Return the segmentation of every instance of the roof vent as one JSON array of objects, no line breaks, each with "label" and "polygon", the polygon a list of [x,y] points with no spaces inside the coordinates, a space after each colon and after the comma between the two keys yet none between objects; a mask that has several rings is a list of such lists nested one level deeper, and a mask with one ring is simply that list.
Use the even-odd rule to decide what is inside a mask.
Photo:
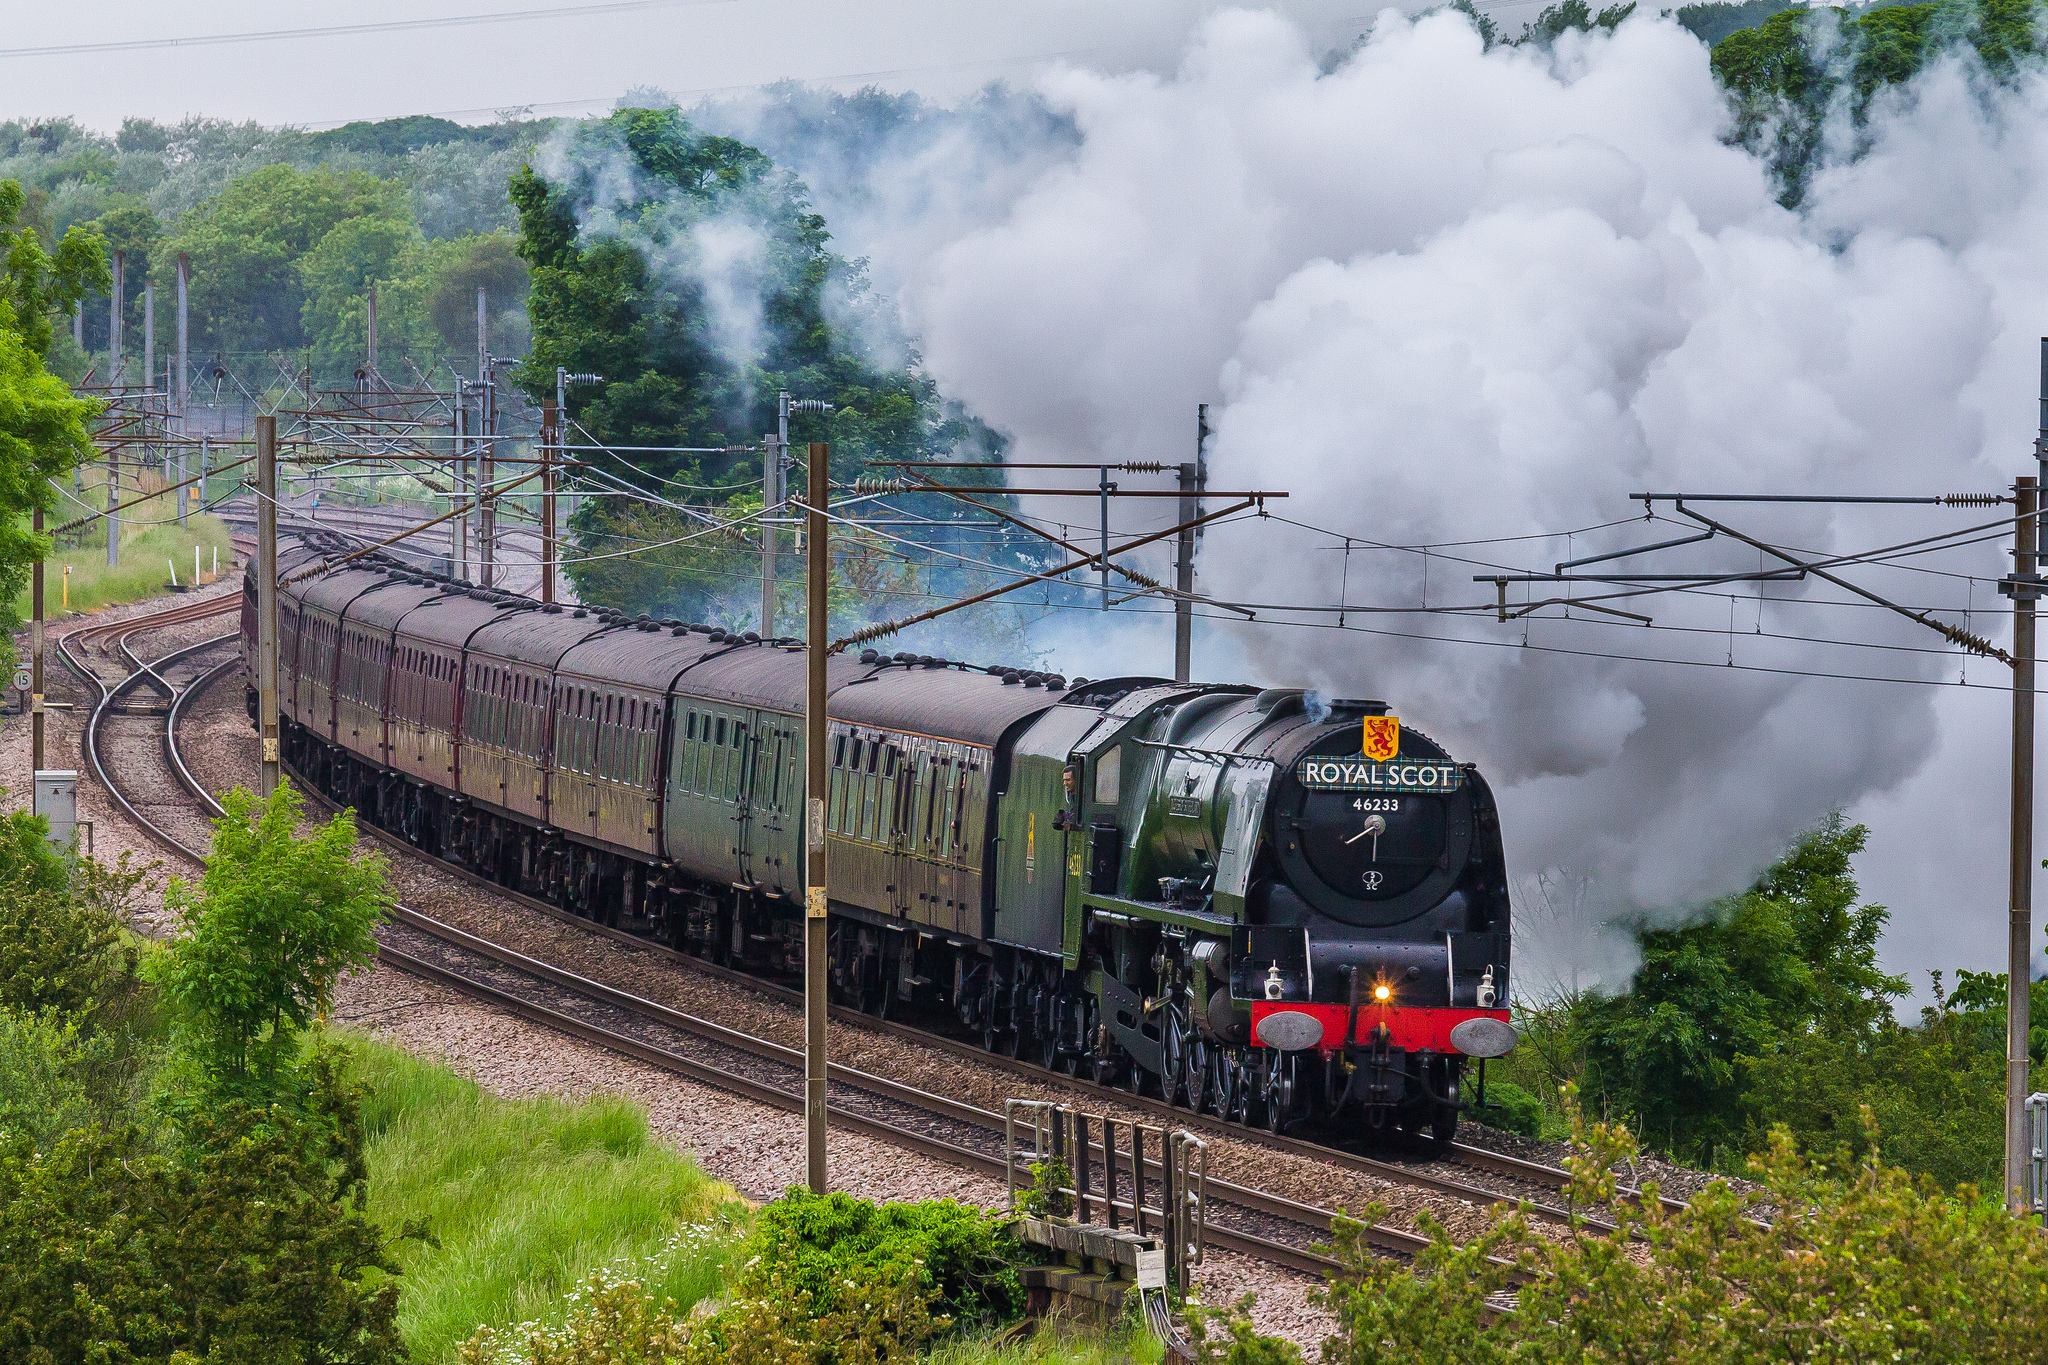
[{"label": "roof vent", "polygon": [[541,609],[544,614],[561,614],[564,608],[558,603],[545,603]]},{"label": "roof vent", "polygon": [[1071,684],[1071,688],[1077,690],[1085,687],[1089,685],[1089,680],[1084,677],[1076,677]]},{"label": "roof vent", "polygon": [[1024,675],[1022,681],[1025,688],[1037,688],[1044,685],[1043,676],[1035,672]]},{"label": "roof vent", "polygon": [[690,633],[689,629],[686,625],[678,624],[672,628],[671,632],[672,636],[681,637]]},{"label": "roof vent", "polygon": [[589,614],[586,609],[579,608],[573,612],[573,619],[585,619]]},{"label": "roof vent", "polygon": [[747,643],[759,643],[761,638],[758,633],[750,631],[744,633],[741,638]]},{"label": "roof vent", "polygon": [[859,661],[863,664],[875,664],[880,658],[878,651],[872,648],[867,648],[862,650],[859,656]]},{"label": "roof vent", "polygon": [[1002,685],[1015,685],[1021,682],[1021,674],[1013,669],[1002,671],[1001,676]]},{"label": "roof vent", "polygon": [[721,629],[714,628],[709,633],[710,640],[714,642],[723,642],[727,637],[726,632]]},{"label": "roof vent", "polygon": [[1062,691],[1066,689],[1066,681],[1063,676],[1055,674],[1045,678],[1045,685],[1049,690]]}]

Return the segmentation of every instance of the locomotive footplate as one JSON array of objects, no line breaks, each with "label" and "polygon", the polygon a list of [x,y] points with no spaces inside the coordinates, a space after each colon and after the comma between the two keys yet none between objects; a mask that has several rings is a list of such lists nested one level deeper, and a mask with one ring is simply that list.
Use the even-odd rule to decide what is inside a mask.
[{"label": "locomotive footplate", "polygon": [[[1346,1037],[1352,1011],[1350,1005],[1300,1002],[1234,1001],[1235,1006],[1251,1015],[1254,1045],[1288,1051],[1312,1049],[1327,1053],[1340,1049],[1347,1041],[1355,1047],[1373,1043],[1384,1025],[1387,1044],[1396,1050],[1474,1056],[1500,1056],[1509,1048],[1498,1046],[1501,1033],[1486,1031],[1493,1050],[1465,1050],[1453,1036],[1459,1026],[1472,1019],[1495,1021],[1511,1040],[1510,1012],[1504,1009],[1454,1008],[1414,1008],[1368,1003],[1358,1007],[1356,1025]],[[1488,1048],[1489,1042],[1473,1043],[1474,1049]]]}]

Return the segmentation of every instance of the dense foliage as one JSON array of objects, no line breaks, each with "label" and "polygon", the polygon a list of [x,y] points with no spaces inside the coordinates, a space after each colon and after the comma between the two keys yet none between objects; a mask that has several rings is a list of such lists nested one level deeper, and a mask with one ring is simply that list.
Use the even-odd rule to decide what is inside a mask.
[{"label": "dense foliage", "polygon": [[[367,1216],[360,1087],[345,1083],[333,1048],[302,1048],[295,1028],[361,953],[362,902],[382,900],[376,864],[335,867],[351,850],[332,830],[300,844],[288,837],[296,803],[286,794],[265,805],[239,792],[216,828],[216,853],[200,891],[182,896],[187,933],[170,948],[145,952],[117,928],[142,871],[61,859],[44,844],[41,820],[16,815],[0,830],[0,1358],[50,1364],[265,1361],[378,1365],[407,1358],[396,1329],[393,1234]],[[145,984],[155,980],[181,988],[167,1003]]]},{"label": "dense foliage", "polygon": [[1769,162],[1780,179],[1786,204],[1797,204],[1821,156],[1830,119],[1839,115],[1860,130],[1878,93],[1905,83],[1941,52],[1971,51],[1994,80],[2010,79],[2022,59],[2043,51],[2036,0],[1938,0],[1925,4],[1879,5],[1861,9],[1788,7],[1771,14],[1755,27],[1729,33],[1713,47],[1712,65],[1736,106],[1736,139]]},{"label": "dense foliage", "polygon": [[[63,261],[63,244],[92,235],[126,253],[123,308],[130,373],[141,356],[143,285],[155,284],[160,329],[166,328],[178,253],[192,258],[192,344],[202,357],[309,347],[315,368],[340,383],[363,360],[367,284],[379,283],[381,360],[399,378],[411,380],[407,359],[430,371],[442,355],[474,355],[474,288],[487,286],[494,317],[491,344],[501,354],[524,349],[524,271],[511,250],[507,181],[551,124],[513,121],[472,128],[433,118],[398,119],[313,133],[194,118],[172,126],[132,118],[110,139],[68,120],[0,122],[0,177],[20,184],[20,205],[0,205],[0,225],[16,222]],[[31,335],[31,346],[74,381],[94,364],[107,373],[108,283],[103,267],[83,291],[82,353],[63,328]],[[465,293],[466,309],[436,308],[433,296]],[[68,316],[80,293],[56,299],[54,313]],[[158,360],[167,358],[169,335],[160,330]],[[252,367],[259,384],[271,368],[266,360]]]},{"label": "dense foliage", "polygon": [[[1492,1365],[1656,1361],[1663,1365],[1734,1365],[1751,1362],[1890,1362],[1931,1365],[2039,1360],[2038,1321],[2048,1306],[2048,1235],[1967,1188],[1952,1198],[1871,1153],[1811,1160],[1781,1131],[1748,1170],[1759,1185],[1743,1193],[1717,1181],[1677,1214],[1617,1198],[1618,1178],[1636,1150],[1626,1130],[1582,1123],[1574,1109],[1574,1177],[1564,1194],[1576,1219],[1564,1235],[1539,1235],[1521,1213],[1502,1217],[1489,1233],[1461,1246],[1424,1216],[1433,1245],[1411,1265],[1381,1257],[1362,1235],[1385,1211],[1369,1207],[1361,1220],[1339,1219],[1333,1250],[1342,1267],[1319,1297],[1338,1323],[1322,1354],[1325,1365]],[[1260,1337],[1240,1314],[1201,1322],[1205,1360],[1239,1365],[1299,1359],[1291,1345]],[[1488,1302],[1519,1283],[1513,1312],[1496,1317]],[[1590,1214],[1615,1226],[1613,1234],[1586,1220]]]},{"label": "dense foliage", "polygon": [[724,1304],[709,1315],[687,1316],[633,1277],[599,1273],[565,1323],[531,1326],[519,1332],[480,1331],[461,1352],[466,1365],[865,1365],[915,1358],[922,1347],[945,1333],[1014,1320],[1024,1308],[1017,1270],[1023,1253],[990,1216],[948,1200],[879,1205],[837,1193],[821,1197],[795,1186],[761,1210]]},{"label": "dense foliage", "polygon": [[[1861,1110],[1875,1115],[1891,1161],[1949,1184],[1997,1185],[2001,1173],[2005,987],[2003,975],[1961,972],[1951,993],[1933,976],[1934,1003],[1910,1026],[1893,1015],[1908,983],[1879,969],[1876,948],[1888,915],[1882,906],[1859,904],[1852,860],[1863,848],[1868,831],[1835,817],[1804,837],[1747,892],[1714,906],[1700,921],[1674,928],[1636,927],[1641,964],[1625,991],[1573,992],[1518,1003],[1523,1044],[1494,1069],[1487,1100],[1502,1107],[1488,1117],[1518,1131],[1557,1135],[1562,1113],[1544,1101],[1565,1084],[1577,1085],[1593,1113],[1630,1123],[1650,1146],[1689,1162],[1731,1171],[1765,1148],[1779,1125],[1807,1152],[1865,1151]],[[2034,1033],[2033,1060],[2048,1060],[2048,1027]],[[2036,1012],[2048,1006],[2048,981],[2033,984]]]},{"label": "dense foliage", "polygon": [[[694,452],[589,453],[586,458],[615,479],[675,501],[707,493],[727,513],[759,507],[761,455],[743,448],[775,430],[777,393],[833,403],[829,416],[797,416],[791,441],[830,440],[835,476],[848,481],[875,459],[917,460],[994,448],[993,436],[947,405],[913,363],[884,364],[872,356],[872,337],[887,324],[872,302],[861,267],[834,254],[802,184],[744,141],[702,132],[674,108],[627,110],[580,126],[549,160],[549,177],[530,166],[513,179],[512,196],[520,217],[520,252],[532,270],[533,349],[517,378],[535,400],[553,396],[557,368],[602,375],[606,383],[571,390],[569,413],[597,442],[618,447],[694,446]],[[743,548],[758,534],[708,533],[706,518],[643,505],[626,512],[602,497],[584,502],[576,523],[587,549],[644,548],[631,557],[589,559],[569,566],[582,597],[663,615],[712,616],[719,601],[758,592],[758,552]]]}]

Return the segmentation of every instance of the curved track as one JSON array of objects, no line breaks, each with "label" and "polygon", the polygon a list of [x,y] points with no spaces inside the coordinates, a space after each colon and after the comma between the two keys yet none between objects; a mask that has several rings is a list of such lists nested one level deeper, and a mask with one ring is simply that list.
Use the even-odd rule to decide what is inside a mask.
[{"label": "curved track", "polygon": [[[405,906],[395,906],[378,954],[387,964],[625,1056],[791,1113],[802,1108],[802,1058],[788,1048],[648,1001],[470,935]],[[138,828],[178,858],[196,864],[205,856],[195,841],[168,828],[157,800],[139,799],[125,780],[138,755],[131,744],[118,759],[109,754],[107,718],[123,714],[124,701],[144,685],[169,694],[165,709],[140,712],[158,718],[156,754],[182,794],[183,807],[218,814],[221,807],[192,776],[177,746],[177,724],[190,701],[238,662],[222,660],[179,683],[166,673],[236,638],[218,635],[145,662],[128,647],[136,637],[236,608],[240,598],[230,597],[69,634],[58,645],[67,661],[100,695],[83,739],[88,764]],[[996,1179],[1004,1179],[1003,1116],[864,1072],[835,1066],[830,1071],[828,1104],[834,1124]],[[1307,1273],[1325,1273],[1334,1264],[1308,1248],[1328,1235],[1332,1212],[1211,1178],[1209,1245]],[[1413,1256],[1427,1241],[1416,1234],[1385,1228],[1372,1230],[1372,1242],[1387,1255]],[[130,666],[127,676],[110,682],[93,668],[88,647],[96,642],[104,659],[118,656]]]}]

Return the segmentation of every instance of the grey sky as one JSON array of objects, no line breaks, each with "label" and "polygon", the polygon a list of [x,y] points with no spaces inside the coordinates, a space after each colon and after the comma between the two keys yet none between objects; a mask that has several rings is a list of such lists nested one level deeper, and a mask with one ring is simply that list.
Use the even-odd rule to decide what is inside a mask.
[{"label": "grey sky", "polygon": [[[317,126],[427,112],[476,121],[503,107],[533,106],[537,113],[577,114],[606,107],[627,88],[653,84],[682,95],[793,78],[845,86],[873,83],[947,98],[998,78],[1021,79],[1053,53],[1102,70],[1171,67],[1191,26],[1221,6],[1212,0],[1157,0],[1109,5],[1071,0],[1033,0],[998,6],[909,0],[803,3],[792,0],[683,0],[659,9],[380,32],[53,56],[0,55],[0,118],[68,114],[108,131],[130,114],[171,120],[190,114]],[[251,0],[105,0],[89,9],[89,25],[65,6],[25,6],[15,0],[0,51],[451,17],[574,5],[578,0],[361,0],[348,6]],[[1372,0],[1293,0],[1279,6],[1323,43],[1342,43],[1370,24]],[[1496,2],[1487,6],[1518,24],[1526,7]]]}]

